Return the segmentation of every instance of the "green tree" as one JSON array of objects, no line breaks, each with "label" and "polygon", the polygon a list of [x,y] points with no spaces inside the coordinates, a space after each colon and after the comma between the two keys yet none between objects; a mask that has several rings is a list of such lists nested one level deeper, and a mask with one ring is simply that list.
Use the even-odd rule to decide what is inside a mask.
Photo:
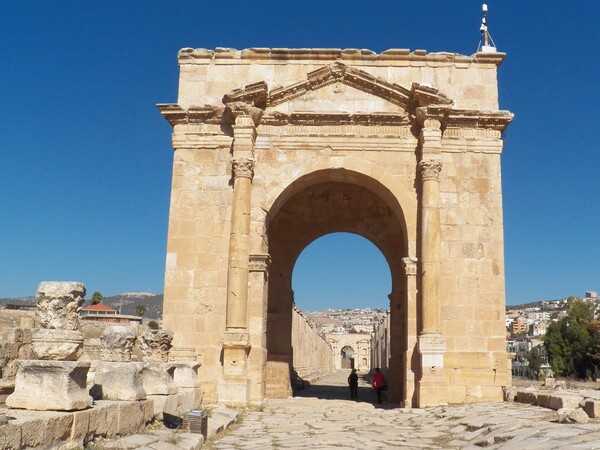
[{"label": "green tree", "polygon": [[564,376],[568,375],[568,362],[569,348],[567,343],[563,337],[562,330],[562,322],[566,319],[562,319],[561,321],[551,323],[547,329],[544,342],[548,356],[549,362],[556,376]]},{"label": "green tree", "polygon": [[91,300],[91,304],[94,305],[101,303],[103,303],[102,302],[104,298],[102,294],[100,292],[96,291],[95,291],[92,296]]},{"label": "green tree", "polygon": [[141,317],[143,317],[146,311],[145,305],[139,304],[137,305],[136,306],[136,314]]},{"label": "green tree", "polygon": [[543,362],[542,354],[543,354],[542,346],[536,346],[529,351],[527,355],[527,359],[529,364],[529,368],[531,372],[531,376],[536,379],[539,377],[540,372],[540,368]]},{"label": "green tree", "polygon": [[553,322],[548,328],[544,341],[550,365],[555,374],[561,376],[575,375],[582,378],[596,377],[600,372],[600,323],[594,320],[594,309],[591,305],[580,300],[570,298],[568,312],[566,317],[557,322]]}]

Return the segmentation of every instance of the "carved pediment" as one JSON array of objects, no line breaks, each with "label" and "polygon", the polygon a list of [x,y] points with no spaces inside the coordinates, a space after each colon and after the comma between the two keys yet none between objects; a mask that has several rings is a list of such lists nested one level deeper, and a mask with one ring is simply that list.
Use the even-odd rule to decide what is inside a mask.
[{"label": "carved pediment", "polygon": [[267,111],[272,112],[290,113],[297,112],[340,113],[401,113],[406,114],[406,108],[383,98],[353,87],[340,81],[313,90],[306,91],[303,95],[292,95],[287,101],[278,103],[267,108]]},{"label": "carved pediment", "polygon": [[336,62],[307,73],[306,79],[284,87],[279,87],[269,90],[265,82],[254,83],[233,91],[223,97],[224,105],[234,102],[244,102],[262,109],[269,109],[274,112],[290,113],[300,111],[304,112],[351,113],[397,113],[401,111],[412,114],[417,107],[436,105],[451,105],[452,101],[435,88],[414,83],[410,89],[375,76],[363,70]]},{"label": "carved pediment", "polygon": [[346,85],[375,97],[381,98],[387,102],[400,106],[405,110],[409,110],[411,91],[394,83],[390,83],[374,76],[365,71],[337,62],[307,73],[307,79],[286,87],[281,87],[270,90],[267,105],[273,107],[306,95],[312,91],[316,91],[330,85]]}]

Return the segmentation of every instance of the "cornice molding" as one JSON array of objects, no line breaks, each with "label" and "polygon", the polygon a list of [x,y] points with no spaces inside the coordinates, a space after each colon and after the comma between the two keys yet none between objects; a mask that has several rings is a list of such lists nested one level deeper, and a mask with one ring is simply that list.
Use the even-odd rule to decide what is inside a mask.
[{"label": "cornice molding", "polygon": [[505,110],[495,111],[484,111],[478,110],[456,109],[444,106],[433,105],[435,106],[422,107],[417,108],[416,115],[418,123],[422,126],[429,120],[436,120],[440,122],[444,128],[477,128],[504,131],[509,124],[514,120],[514,113]]},{"label": "cornice molding", "polygon": [[413,50],[407,49],[390,49],[377,53],[369,49],[315,48],[254,48],[240,49],[218,47],[214,49],[194,48],[183,48],[179,50],[178,57],[179,64],[194,64],[229,63],[266,64],[284,61],[289,64],[298,61],[316,60],[323,61],[334,61],[338,60],[367,62],[373,65],[384,64],[388,65],[393,62],[429,65],[454,65],[477,64],[488,64],[499,66],[506,57],[506,53],[477,53],[469,56],[450,52],[430,52],[420,49]]}]

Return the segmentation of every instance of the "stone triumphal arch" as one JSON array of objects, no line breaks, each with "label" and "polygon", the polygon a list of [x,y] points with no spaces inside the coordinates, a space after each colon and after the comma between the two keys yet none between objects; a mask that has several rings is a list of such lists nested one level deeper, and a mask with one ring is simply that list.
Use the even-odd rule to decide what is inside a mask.
[{"label": "stone triumphal arch", "polygon": [[293,356],[290,334],[293,303],[291,273],[298,254],[315,238],[334,231],[354,232],[372,241],[387,258],[392,276],[389,384],[393,400],[410,407],[501,399],[503,385],[509,384],[509,366],[505,349],[503,232],[500,166],[502,132],[512,119],[512,114],[498,109],[497,69],[505,56],[499,52],[469,56],[392,49],[379,54],[363,49],[238,49],[184,49],[179,52],[180,77],[178,103],[159,105],[160,111],[173,127],[174,158],[166,267],[164,317],[166,326],[175,331],[175,346],[194,348],[201,357],[200,375],[206,400],[237,404],[260,403],[264,398],[287,396],[290,392],[290,366]]}]

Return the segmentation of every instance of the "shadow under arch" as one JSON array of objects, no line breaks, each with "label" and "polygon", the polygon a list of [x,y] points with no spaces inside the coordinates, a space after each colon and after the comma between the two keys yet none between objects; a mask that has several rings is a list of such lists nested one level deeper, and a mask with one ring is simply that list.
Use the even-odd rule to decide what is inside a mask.
[{"label": "shadow under arch", "polygon": [[270,257],[267,317],[267,361],[265,371],[265,397],[270,398],[288,397],[291,393],[290,374],[294,374],[294,365],[300,355],[294,355],[292,337],[292,312],[294,305],[294,297],[292,287],[292,274],[294,266],[302,250],[316,239],[324,235],[337,232],[353,233],[366,238],[380,250],[388,262],[392,280],[391,307],[391,376],[397,379],[398,386],[403,386],[406,372],[406,359],[402,357],[406,349],[406,314],[401,305],[405,302],[406,292],[404,279],[403,258],[408,256],[408,241],[403,211],[394,195],[378,181],[367,175],[344,169],[326,169],[309,173],[292,182],[272,203],[267,214],[266,226]]}]

